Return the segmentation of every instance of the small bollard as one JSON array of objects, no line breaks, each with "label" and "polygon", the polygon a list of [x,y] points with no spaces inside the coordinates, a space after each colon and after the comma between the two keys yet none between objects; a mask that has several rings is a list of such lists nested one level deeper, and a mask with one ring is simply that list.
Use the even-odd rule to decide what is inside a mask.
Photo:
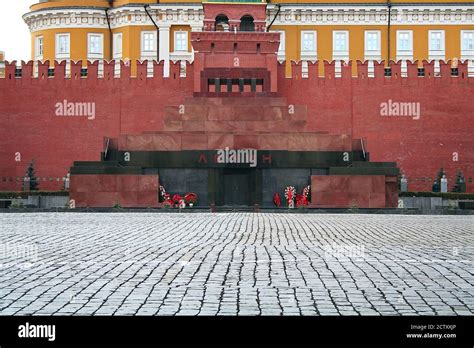
[{"label": "small bollard", "polygon": [[442,179],[441,177],[441,192],[445,193],[448,192],[448,181],[446,177],[446,175],[443,175]]},{"label": "small bollard", "polygon": [[400,191],[403,192],[407,192],[408,190],[408,181],[406,177],[404,176],[406,175],[402,175],[401,179],[400,180]]}]

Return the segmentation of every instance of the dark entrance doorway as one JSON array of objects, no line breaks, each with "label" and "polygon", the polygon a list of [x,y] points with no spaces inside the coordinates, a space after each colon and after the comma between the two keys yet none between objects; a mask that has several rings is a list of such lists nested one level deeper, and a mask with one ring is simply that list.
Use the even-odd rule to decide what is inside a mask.
[{"label": "dark entrance doorway", "polygon": [[208,195],[210,204],[214,203],[218,206],[238,207],[247,206],[253,206],[256,204],[261,204],[262,198],[262,181],[261,170],[256,168],[240,167],[226,168],[210,168],[208,174]]},{"label": "dark entrance doorway", "polygon": [[223,177],[224,179],[224,206],[248,206],[251,204],[250,199],[250,177],[249,172],[245,171],[235,171],[228,173],[224,173]]}]

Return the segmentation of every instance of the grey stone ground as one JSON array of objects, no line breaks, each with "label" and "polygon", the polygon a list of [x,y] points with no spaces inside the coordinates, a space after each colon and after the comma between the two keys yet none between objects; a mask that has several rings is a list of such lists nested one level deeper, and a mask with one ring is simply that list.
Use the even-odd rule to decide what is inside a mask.
[{"label": "grey stone ground", "polygon": [[230,213],[226,214],[167,214],[145,213],[85,214],[72,213],[0,214],[0,315],[58,315],[135,315],[237,315],[378,315],[414,314],[427,315],[472,315],[474,311],[474,284],[473,267],[474,245],[474,218],[470,216],[339,215]]}]

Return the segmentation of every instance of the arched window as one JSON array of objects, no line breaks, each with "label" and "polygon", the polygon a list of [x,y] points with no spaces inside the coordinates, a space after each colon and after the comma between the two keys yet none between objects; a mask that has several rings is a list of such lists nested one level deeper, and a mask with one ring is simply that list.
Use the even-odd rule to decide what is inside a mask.
[{"label": "arched window", "polygon": [[242,17],[241,16],[240,31],[255,31],[255,28],[254,21],[253,17],[249,15],[246,15]]},{"label": "arched window", "polygon": [[218,15],[215,20],[215,31],[228,31],[229,29],[229,21],[228,17],[222,14],[220,15]]}]

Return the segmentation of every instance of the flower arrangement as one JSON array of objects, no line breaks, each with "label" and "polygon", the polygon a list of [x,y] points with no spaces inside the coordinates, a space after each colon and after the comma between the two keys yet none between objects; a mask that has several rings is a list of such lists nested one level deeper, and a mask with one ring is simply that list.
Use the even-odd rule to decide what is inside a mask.
[{"label": "flower arrangement", "polygon": [[193,207],[195,203],[196,204],[198,199],[198,195],[196,193],[192,192],[185,195],[184,199],[186,203],[187,204],[191,207]]},{"label": "flower arrangement", "polygon": [[309,202],[309,200],[311,192],[311,185],[306,186],[303,190],[303,193],[302,193],[304,197],[305,197],[308,202]]},{"label": "flower arrangement", "polygon": [[166,190],[165,190],[164,186],[160,185],[159,189],[160,195],[160,200],[161,202],[165,201]]},{"label": "flower arrangement", "polygon": [[296,207],[299,208],[303,208],[309,204],[309,198],[308,200],[310,193],[310,184],[303,189],[303,190],[302,194],[297,194],[296,197]]},{"label": "flower arrangement", "polygon": [[170,196],[170,194],[165,194],[164,197],[164,205],[165,203],[168,207],[172,207],[174,202],[173,201]]},{"label": "flower arrangement", "polygon": [[178,194],[174,194],[172,197],[173,206],[176,208],[180,208],[180,203],[183,198]]},{"label": "flower arrangement", "polygon": [[276,207],[277,206],[279,209],[281,205],[281,198],[279,193],[275,193],[273,197],[273,201]]},{"label": "flower arrangement", "polygon": [[197,203],[198,199],[198,195],[193,192],[186,194],[184,197],[179,194],[174,194],[172,197],[171,194],[167,193],[165,188],[161,185],[159,189],[160,193],[160,202],[163,202],[163,208],[176,208],[183,209],[187,206],[192,207]]},{"label": "flower arrangement", "polygon": [[296,194],[296,207],[298,208],[302,208],[309,204],[305,196],[301,194]]},{"label": "flower arrangement", "polygon": [[168,208],[172,207],[173,206],[173,202],[170,196],[171,195],[167,193],[165,187],[160,185],[159,191],[160,193],[160,201],[163,202],[163,207]]},{"label": "flower arrangement", "polygon": [[285,190],[285,198],[287,199],[288,207],[289,208],[291,209],[294,208],[295,198],[296,194],[296,190],[294,186],[287,186]]}]

